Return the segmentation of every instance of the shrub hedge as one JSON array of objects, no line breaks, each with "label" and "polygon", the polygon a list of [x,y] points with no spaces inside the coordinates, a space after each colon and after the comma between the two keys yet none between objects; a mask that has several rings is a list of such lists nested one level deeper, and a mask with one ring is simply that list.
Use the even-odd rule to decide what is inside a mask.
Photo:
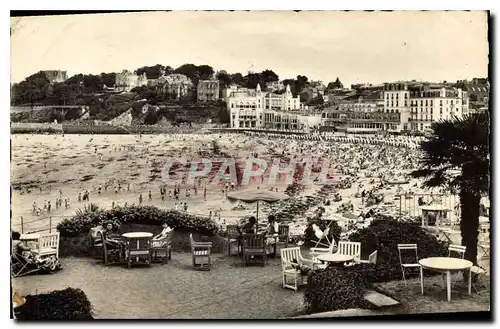
[{"label": "shrub hedge", "polygon": [[307,283],[304,293],[304,301],[307,313],[315,313],[354,308],[371,308],[370,304],[363,299],[366,288],[370,287],[374,271],[374,265],[370,264],[360,264],[349,267],[339,268],[332,267],[325,270],[314,271],[308,276]]},{"label": "shrub hedge", "polygon": [[65,219],[56,226],[62,236],[70,237],[88,233],[91,228],[102,224],[107,221],[115,222],[120,225],[126,223],[130,223],[152,225],[158,225],[167,224],[174,229],[181,231],[197,232],[203,235],[212,236],[219,232],[219,228],[215,222],[208,218],[200,217],[173,210],[164,210],[151,206],[131,206],[127,207],[118,207],[111,210],[92,212],[82,212],[69,219]]},{"label": "shrub hedge", "polygon": [[25,296],[27,302],[14,310],[16,319],[21,320],[93,320],[91,304],[86,295],[81,289],[68,288],[67,289],[43,294]]},{"label": "shrub hedge", "polygon": [[[389,217],[376,217],[368,227],[359,230],[351,235],[348,240],[352,241],[361,242],[362,250],[362,258],[367,259],[370,253],[377,250],[377,263],[375,269],[375,273],[374,282],[383,282],[402,279],[402,275],[397,244],[406,244],[410,243],[417,244],[419,259],[430,257],[447,256],[447,252],[448,244],[437,240],[434,236],[421,227],[419,222],[412,221],[400,222]],[[402,252],[403,261],[415,262],[415,255],[410,252]],[[404,276],[410,277],[419,276],[418,271],[407,271]],[[435,275],[435,273],[423,271],[425,275]]]}]

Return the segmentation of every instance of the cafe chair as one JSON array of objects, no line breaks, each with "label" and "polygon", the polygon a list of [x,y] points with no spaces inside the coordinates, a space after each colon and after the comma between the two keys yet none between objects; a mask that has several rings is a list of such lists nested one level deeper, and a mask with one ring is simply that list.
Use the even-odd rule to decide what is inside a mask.
[{"label": "cafe chair", "polygon": [[244,266],[246,266],[250,258],[255,258],[255,256],[262,257],[262,264],[264,267],[267,263],[267,255],[266,246],[265,242],[266,238],[264,234],[242,234],[243,246],[243,256]]},{"label": "cafe chair", "polygon": [[[422,281],[423,271],[421,266],[418,262],[418,253],[417,248],[418,250],[417,244],[399,244],[397,245],[401,268],[403,277],[404,285],[407,286],[405,274],[405,270],[415,269],[419,269],[420,277]],[[402,257],[402,250],[405,254],[405,258]],[[412,251],[416,252],[414,253],[415,257],[410,256],[410,254],[413,255]]]},{"label": "cafe chair", "polygon": [[[153,257],[153,262],[160,261],[161,258],[161,264],[168,264],[168,261],[171,260],[171,253],[172,249],[171,242],[174,231],[169,228],[163,230],[160,234],[154,237],[151,242],[151,250]],[[159,254],[162,256],[158,257],[158,255]]]},{"label": "cafe chair", "polygon": [[[479,280],[480,280],[485,277],[486,277],[486,273],[487,273],[485,269],[475,265],[473,265],[471,269],[471,273],[472,277],[472,287],[476,293],[477,294],[483,293],[488,291],[488,289],[479,290],[478,287],[480,285]],[[486,284],[482,287],[486,288]],[[473,281],[476,280],[476,282]]]},{"label": "cafe chair", "polygon": [[228,255],[231,255],[231,244],[236,244],[237,246],[237,250],[238,254],[240,254],[241,246],[240,233],[237,225],[227,225],[227,232],[226,230],[227,235],[227,239],[226,244],[227,242]]},{"label": "cafe chair", "polygon": [[[448,250],[448,257],[452,257],[457,258],[464,259],[466,248],[465,246],[450,244]],[[458,272],[454,281],[452,278],[452,285],[457,281],[459,276],[460,276],[460,272]],[[442,275],[443,280],[445,280],[445,274]]]},{"label": "cafe chair", "polygon": [[197,242],[193,240],[192,234],[190,234],[190,240],[192,256],[192,262],[193,268],[197,269],[206,270],[210,270],[211,266],[211,260],[210,253],[211,255],[212,242]]},{"label": "cafe chair", "polygon": [[123,263],[123,256],[122,249],[110,249],[108,248],[109,244],[105,238],[104,237],[104,233],[101,231],[99,231],[98,234],[102,242],[102,246],[104,265],[108,265],[119,264]]}]

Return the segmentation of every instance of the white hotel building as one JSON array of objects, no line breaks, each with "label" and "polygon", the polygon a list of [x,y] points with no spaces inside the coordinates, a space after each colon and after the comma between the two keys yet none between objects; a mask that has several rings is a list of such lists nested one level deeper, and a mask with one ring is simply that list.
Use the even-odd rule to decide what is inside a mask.
[{"label": "white hotel building", "polygon": [[384,110],[385,113],[398,113],[400,116],[400,121],[398,125],[393,127],[398,131],[417,131],[422,132],[429,128],[433,122],[450,119],[454,117],[459,117],[468,112],[469,101],[466,93],[459,88],[444,87],[441,85],[434,85],[426,83],[410,83],[400,83],[384,84],[383,98]]},{"label": "white hotel building", "polygon": [[230,128],[239,128],[260,129],[264,128],[271,129],[299,130],[314,126],[317,120],[311,119],[296,112],[307,109],[300,101],[299,97],[293,97],[289,86],[286,87],[286,91],[282,94],[268,93],[262,92],[259,84],[256,89],[239,88],[235,86],[229,87],[226,91],[225,96],[230,116]]}]

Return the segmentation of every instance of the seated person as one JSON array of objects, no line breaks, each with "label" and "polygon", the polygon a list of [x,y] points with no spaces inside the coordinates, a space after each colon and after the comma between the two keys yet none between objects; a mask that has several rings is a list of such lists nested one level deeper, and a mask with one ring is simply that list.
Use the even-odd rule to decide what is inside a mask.
[{"label": "seated person", "polygon": [[152,238],[152,247],[157,248],[159,248],[164,247],[167,242],[166,237],[167,239],[168,234],[173,230],[166,224],[163,225],[163,230],[157,235]]},{"label": "seated person", "polygon": [[31,250],[31,249],[24,244],[20,239],[21,234],[18,232],[13,231],[11,235],[11,256],[15,255],[24,259],[23,254],[23,253],[32,251]]},{"label": "seated person", "polygon": [[58,261],[57,256],[53,255],[42,258],[35,253],[20,240],[20,233],[13,231],[11,235],[11,244],[12,252],[11,256],[12,258],[13,264],[23,261],[27,262],[40,269],[49,272],[61,269]]},{"label": "seated person", "polygon": [[117,225],[116,225],[111,221],[107,221],[104,226],[105,230],[104,228],[103,235],[105,240],[106,246],[107,249],[112,251],[112,253],[118,253],[124,250],[125,248],[125,241],[121,236],[116,233],[118,229]]},{"label": "seated person", "polygon": [[257,222],[255,217],[253,216],[252,216],[247,220],[243,220],[238,226],[239,231],[242,233],[251,234],[255,234],[256,232],[256,224]]},{"label": "seated person", "polygon": [[[273,235],[278,234],[279,226],[274,215],[269,215],[268,220],[268,224],[266,232],[267,237],[266,238],[266,246],[271,246],[275,244],[276,243],[276,239]],[[268,252],[269,254],[269,249]]]}]

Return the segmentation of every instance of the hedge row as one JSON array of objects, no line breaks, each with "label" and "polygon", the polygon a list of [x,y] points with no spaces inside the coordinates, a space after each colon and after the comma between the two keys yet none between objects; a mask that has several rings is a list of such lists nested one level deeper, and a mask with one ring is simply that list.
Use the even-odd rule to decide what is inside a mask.
[{"label": "hedge row", "polygon": [[160,225],[167,224],[174,229],[182,231],[197,232],[203,235],[212,236],[219,232],[219,228],[215,222],[209,218],[199,217],[178,211],[170,210],[164,210],[151,206],[131,206],[127,207],[118,207],[112,210],[89,212],[81,212],[69,219],[65,219],[56,226],[62,236],[70,237],[88,233],[91,228],[102,224],[108,221],[113,221],[120,225],[127,223],[143,224],[148,225]]}]

